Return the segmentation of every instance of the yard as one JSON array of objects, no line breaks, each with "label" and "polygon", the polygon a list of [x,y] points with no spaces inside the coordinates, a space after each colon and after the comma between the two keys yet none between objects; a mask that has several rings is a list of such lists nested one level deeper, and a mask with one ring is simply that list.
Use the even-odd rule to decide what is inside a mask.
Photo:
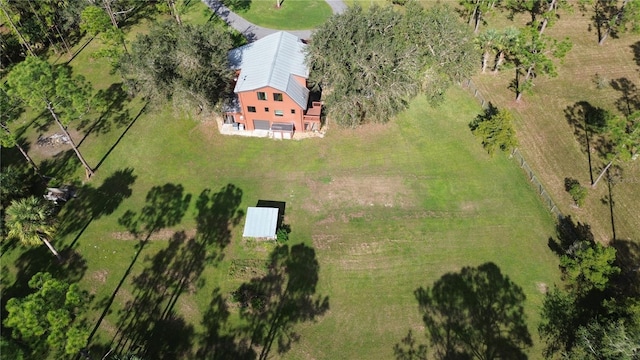
[{"label": "yard", "polygon": [[[310,264],[318,263],[304,278],[317,285],[307,291],[310,298],[327,301],[315,320],[292,325],[297,339],[288,351],[278,354],[274,345],[272,356],[291,359],[354,359],[393,358],[393,348],[412,328],[421,342],[427,342],[414,291],[420,286],[429,287],[444,274],[491,261],[524,290],[528,330],[535,342],[528,356],[541,359],[541,348],[536,331],[544,288],[559,282],[558,260],[546,244],[555,233],[553,220],[516,164],[502,153],[490,159],[467,126],[481,108],[463,89],[453,88],[440,108],[431,108],[423,98],[417,98],[397,120],[387,125],[368,125],[354,131],[331,127],[324,139],[288,141],[221,136],[211,118],[191,118],[167,108],[149,109],[138,99],[128,100],[114,75],[107,75],[108,63],[88,56],[100,46],[94,40],[70,64],[91,81],[96,89],[106,91],[115,106],[94,126],[77,123],[73,133],[81,149],[90,164],[99,166],[95,176],[62,211],[61,231],[54,243],[70,260],[61,266],[42,248],[31,250],[7,247],[2,255],[4,295],[23,292],[21,285],[35,272],[46,269],[79,283],[94,296],[88,325],[96,330],[91,342],[93,354],[104,354],[108,348],[135,351],[132,342],[147,344],[158,358],[203,358],[205,354],[227,354],[229,341],[249,341],[242,329],[241,308],[232,293],[242,285],[269,273],[265,265],[275,245],[241,239],[245,209],[261,200],[286,201],[286,220],[292,229],[288,247],[302,244]],[[70,152],[36,145],[37,137],[57,132],[46,118],[26,113],[23,124],[31,155],[49,172],[64,180],[82,175]],[[3,160],[16,155],[3,151]]]}]

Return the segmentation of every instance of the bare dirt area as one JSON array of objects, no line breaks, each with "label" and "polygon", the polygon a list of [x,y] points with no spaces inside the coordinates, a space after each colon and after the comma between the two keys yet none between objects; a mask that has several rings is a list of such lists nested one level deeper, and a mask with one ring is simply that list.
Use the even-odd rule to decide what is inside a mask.
[{"label": "bare dirt area", "polygon": [[[168,240],[172,238],[176,232],[175,230],[167,229],[163,229],[151,234],[148,240]],[[132,233],[128,232],[112,232],[110,235],[112,239],[132,241],[133,240],[142,240],[140,236],[136,237]],[[190,239],[196,236],[196,229],[191,229],[184,231],[185,239]]]},{"label": "bare dirt area", "polygon": [[[50,158],[63,151],[71,149],[70,140],[60,131],[56,132],[51,130],[48,132],[39,136],[39,137],[33,145],[31,149],[34,153],[38,154],[38,157],[46,158]],[[73,130],[68,131],[76,143],[82,138],[82,134]]]},{"label": "bare dirt area", "polygon": [[415,201],[409,189],[405,186],[405,182],[403,178],[399,176],[381,176],[374,175],[370,176],[344,176],[332,177],[330,181],[326,181],[307,179],[307,185],[311,192],[309,199],[304,206],[306,210],[314,212],[320,209],[328,209],[340,207],[347,203],[349,206],[362,207],[378,206],[391,207],[399,207],[404,208],[413,206]]}]

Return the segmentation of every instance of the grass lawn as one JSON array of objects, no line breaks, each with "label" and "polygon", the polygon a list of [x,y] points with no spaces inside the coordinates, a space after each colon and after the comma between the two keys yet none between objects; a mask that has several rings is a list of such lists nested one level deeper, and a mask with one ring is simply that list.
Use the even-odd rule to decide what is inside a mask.
[{"label": "grass lawn", "polygon": [[[416,99],[397,122],[383,126],[368,126],[356,131],[331,128],[326,138],[301,141],[278,141],[220,136],[212,122],[199,122],[164,111],[141,115],[103,163],[89,185],[123,199],[111,213],[99,206],[94,221],[82,218],[83,198],[65,208],[65,226],[75,230],[55,242],[60,249],[73,243],[81,264],[71,271],[95,297],[90,323],[95,324],[120,281],[125,278],[92,343],[107,345],[118,342],[118,330],[127,331],[132,316],[145,319],[150,310],[126,311],[148,298],[166,304],[165,290],[139,285],[147,276],[162,278],[189,247],[174,234],[183,231],[187,239],[197,234],[199,209],[196,204],[206,188],[217,194],[229,183],[242,193],[229,208],[244,211],[261,199],[286,201],[286,222],[292,226],[291,241],[313,247],[319,266],[319,281],[314,296],[327,296],[330,308],[319,320],[294,326],[301,339],[281,357],[295,359],[392,358],[394,345],[411,329],[422,334],[421,319],[413,293],[416,288],[430,285],[446,273],[491,261],[524,290],[530,334],[536,339],[537,314],[542,298],[538,285],[558,282],[557,260],[545,244],[554,231],[553,221],[515,164],[502,155],[490,159],[469,132],[467,123],[480,109],[462,90],[454,89],[443,106],[432,110],[423,99]],[[231,291],[265,269],[262,265],[272,247],[268,244],[245,242],[241,239],[243,217],[236,224],[229,219],[222,226],[230,231],[217,233],[229,242],[220,247],[208,246],[208,253],[222,254],[224,258],[208,262],[191,279],[174,306],[176,322],[169,324],[153,321],[145,325],[169,327],[185,336],[174,339],[179,349],[200,347],[199,336],[210,328],[201,322],[210,311],[212,299],[221,298],[229,307],[228,328],[237,325],[237,307],[229,300]],[[129,211],[141,213],[152,187],[173,184],[172,198],[188,205],[175,217],[177,224],[155,234],[136,258],[139,244],[118,221]],[[125,130],[116,126],[108,133],[89,136],[83,146],[89,162],[95,164]],[[36,269],[26,266],[21,250],[11,250],[2,259],[23,277]],[[104,186],[104,180],[117,178],[118,188]],[[124,168],[131,170],[130,177],[115,174]],[[134,102],[129,105],[132,115],[141,106]],[[540,350],[538,343],[530,355],[537,358]]]},{"label": "grass lawn", "polygon": [[[583,133],[570,124],[566,115],[567,110],[582,102],[623,114],[630,109],[640,109],[638,86],[640,86],[638,48],[638,37],[631,34],[607,39],[604,45],[598,47],[596,34],[589,23],[589,18],[575,9],[573,14],[563,14],[561,19],[547,32],[558,39],[568,36],[574,45],[564,61],[557,64],[558,78],[539,77],[535,81],[534,93],[530,95],[525,94],[521,104],[514,103],[514,95],[507,87],[514,75],[514,70],[495,75],[478,75],[473,78],[484,97],[498,106],[510,108],[518,117],[517,127],[520,149],[563,213],[570,215],[576,220],[590,225],[597,240],[607,244],[613,237],[612,219],[609,204],[609,194],[606,180],[601,180],[596,189],[591,189],[589,163]],[[640,159],[622,165],[612,189],[614,225],[617,239],[640,242]],[[570,196],[564,189],[564,178],[574,178],[589,189],[585,206],[580,209],[574,207]],[[592,156],[593,178],[597,177],[606,163],[594,150]],[[595,85],[596,73],[605,86],[600,88]],[[516,17],[516,23],[523,23],[527,19]],[[500,25],[513,25],[507,22]]]},{"label": "grass lawn", "polygon": [[[249,340],[240,330],[239,305],[231,300],[231,293],[241,285],[268,272],[264,264],[274,245],[242,240],[243,213],[260,200],[286,201],[286,223],[291,225],[290,245],[304,244],[318,263],[317,286],[311,290],[313,297],[328,298],[329,309],[314,322],[303,322],[292,327],[300,337],[287,352],[278,355],[274,345],[271,356],[292,359],[356,359],[393,358],[393,348],[412,328],[425,343],[424,329],[413,293],[420,286],[430,286],[444,274],[491,261],[524,290],[528,328],[535,343],[529,358],[541,358],[541,347],[537,339],[538,313],[543,297],[539,287],[559,282],[558,260],[547,247],[547,239],[554,234],[554,222],[515,163],[502,154],[489,158],[466,125],[481,109],[465,91],[454,88],[441,108],[432,108],[420,97],[392,124],[361,127],[358,131],[331,128],[324,139],[289,141],[220,136],[212,119],[193,119],[165,108],[140,112],[144,105],[137,99],[121,99],[79,146],[89,163],[100,168],[75,199],[63,209],[60,235],[53,244],[76,255],[62,267],[43,249],[7,248],[1,257],[3,295],[19,293],[25,280],[38,270],[49,270],[75,281],[94,296],[89,317],[91,328],[104,316],[92,340],[94,354],[103,354],[107,348],[127,349],[134,338],[156,348],[158,358],[200,358],[198,351],[215,352],[227,339]],[[25,114],[24,126],[31,124],[24,133],[33,157],[59,178],[81,177],[83,173],[71,153],[35,146],[35,138],[58,131],[42,118],[32,123],[33,114]],[[92,42],[71,63],[75,71],[87,77],[98,90],[110,89],[116,100],[121,91],[105,60],[91,60],[89,55],[100,44]],[[82,139],[91,124],[76,123],[71,134]],[[130,234],[127,219],[136,220],[142,229],[138,238]],[[155,219],[154,231],[147,243],[138,241],[149,233],[143,226]],[[159,315],[166,308],[170,316]]]},{"label": "grass lawn", "polygon": [[276,7],[276,0],[253,0],[248,2],[248,8],[246,8],[245,2],[240,2],[243,6],[235,11],[241,16],[252,23],[267,28],[285,30],[303,30],[316,28],[332,15],[332,11],[329,5],[323,0],[284,0],[279,8]]}]

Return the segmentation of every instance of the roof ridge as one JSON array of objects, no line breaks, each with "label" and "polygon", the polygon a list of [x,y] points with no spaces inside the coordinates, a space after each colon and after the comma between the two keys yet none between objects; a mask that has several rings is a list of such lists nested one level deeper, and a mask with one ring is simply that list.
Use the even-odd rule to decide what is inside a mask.
[{"label": "roof ridge", "polygon": [[[272,78],[274,73],[274,69],[277,62],[277,58],[279,57],[283,41],[282,40],[284,35],[284,31],[280,31],[272,35],[279,35],[277,46],[275,51],[275,55],[271,58],[272,62],[269,71],[268,80],[267,78],[267,83],[270,84],[272,83]],[[285,90],[280,90],[283,91]]]}]

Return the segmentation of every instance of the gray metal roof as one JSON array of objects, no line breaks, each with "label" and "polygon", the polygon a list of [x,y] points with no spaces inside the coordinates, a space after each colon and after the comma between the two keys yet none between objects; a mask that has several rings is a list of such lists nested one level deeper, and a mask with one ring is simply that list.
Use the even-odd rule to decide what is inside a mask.
[{"label": "gray metal roof", "polygon": [[241,70],[234,91],[239,92],[255,90],[267,86],[272,87],[285,93],[304,109],[306,109],[309,93],[308,89],[296,81],[292,75],[308,78],[309,71],[305,61],[305,53],[306,45],[296,36],[286,32],[277,32],[254,42],[232,50],[227,54],[232,68]]},{"label": "gray metal roof", "polygon": [[243,233],[243,237],[263,238],[274,239],[276,238],[276,230],[279,213],[278,212],[278,208],[260,207],[249,207],[247,210],[245,225]]}]

